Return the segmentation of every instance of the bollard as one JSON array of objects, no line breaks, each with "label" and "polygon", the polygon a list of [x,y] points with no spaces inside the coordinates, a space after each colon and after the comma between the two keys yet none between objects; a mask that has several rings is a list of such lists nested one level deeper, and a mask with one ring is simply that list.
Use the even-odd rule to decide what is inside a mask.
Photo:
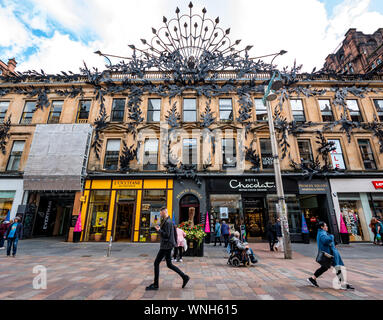
[{"label": "bollard", "polygon": [[110,238],[107,250],[107,257],[110,257],[111,253],[112,245],[112,236],[110,236]]}]

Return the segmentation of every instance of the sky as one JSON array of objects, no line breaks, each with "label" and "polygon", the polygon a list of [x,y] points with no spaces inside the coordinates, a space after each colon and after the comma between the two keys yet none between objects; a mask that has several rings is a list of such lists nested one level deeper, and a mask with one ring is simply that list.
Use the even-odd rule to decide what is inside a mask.
[{"label": "sky", "polygon": [[[178,6],[182,12],[188,12],[188,0],[0,0],[0,59],[5,62],[14,56],[18,62],[17,71],[42,70],[49,73],[68,71],[78,72],[84,61],[89,65],[103,70],[106,63],[105,59],[92,53],[97,50],[107,53],[128,57],[133,52],[127,45],[134,44],[138,47],[142,46],[140,38],[151,39],[151,27],[158,29],[162,24],[162,17],[165,16],[169,19],[175,16],[175,8]],[[194,12],[200,12],[204,6],[207,10],[207,16],[214,18],[219,16],[222,29],[231,28],[230,39],[241,39],[241,46],[253,45],[249,55],[255,57],[277,52],[283,49],[289,52],[273,61],[278,67],[291,66],[295,59],[298,64],[303,64],[303,71],[311,71],[314,67],[321,68],[327,55],[334,52],[343,39],[345,34],[350,27],[368,34],[383,26],[383,0],[193,0]],[[116,64],[120,59],[114,59]]]}]

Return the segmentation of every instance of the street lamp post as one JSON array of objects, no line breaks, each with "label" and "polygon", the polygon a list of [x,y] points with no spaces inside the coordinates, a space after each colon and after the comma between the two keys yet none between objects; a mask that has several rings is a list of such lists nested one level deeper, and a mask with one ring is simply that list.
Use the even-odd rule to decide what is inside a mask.
[{"label": "street lamp post", "polygon": [[281,81],[279,80],[275,82],[274,81],[276,75],[275,71],[267,87],[265,86],[265,91],[263,99],[263,102],[266,107],[267,111],[269,128],[271,145],[272,148],[274,171],[276,183],[276,187],[278,200],[277,209],[278,217],[280,218],[282,230],[284,246],[284,255],[285,259],[292,259],[292,252],[291,245],[288,222],[287,213],[282,180],[279,157],[278,152],[278,146],[275,133],[274,122],[270,102],[276,99],[277,95],[270,89],[278,90],[281,86]]}]

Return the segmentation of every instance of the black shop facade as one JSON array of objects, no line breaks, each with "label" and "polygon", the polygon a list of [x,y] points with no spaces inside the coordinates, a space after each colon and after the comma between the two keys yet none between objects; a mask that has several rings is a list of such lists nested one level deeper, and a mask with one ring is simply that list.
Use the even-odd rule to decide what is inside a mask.
[{"label": "black shop facade", "polygon": [[[217,220],[224,220],[229,224],[232,231],[245,228],[248,242],[262,241],[266,239],[266,227],[269,221],[275,223],[277,216],[277,207],[278,199],[276,191],[275,180],[273,176],[229,176],[206,179],[206,195],[207,207],[213,226]],[[327,179],[306,180],[294,176],[292,177],[283,177],[283,184],[288,214],[289,228],[292,242],[303,242],[302,226],[306,223],[309,233],[309,237],[313,239],[316,237],[316,225],[319,220],[325,221],[329,226],[329,231],[338,237],[338,230]]]}]

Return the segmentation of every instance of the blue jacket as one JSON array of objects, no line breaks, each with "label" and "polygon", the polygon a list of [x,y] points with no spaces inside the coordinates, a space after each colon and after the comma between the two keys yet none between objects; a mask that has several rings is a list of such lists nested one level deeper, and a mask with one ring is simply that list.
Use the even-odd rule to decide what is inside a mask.
[{"label": "blue jacket", "polygon": [[229,234],[229,230],[230,228],[228,224],[222,224],[221,231],[222,229],[222,235],[227,235]]},{"label": "blue jacket", "polygon": [[[19,222],[18,222],[14,236],[14,238],[21,239],[23,235],[23,225]],[[9,225],[7,230],[4,236],[8,239],[8,236],[14,223],[13,223]]]},{"label": "blue jacket", "polygon": [[334,235],[330,234],[328,234],[325,230],[321,229],[319,229],[317,234],[317,238],[318,252],[323,251],[334,256],[333,266],[344,266],[344,264],[338,251],[335,246],[334,239]]},{"label": "blue jacket", "polygon": [[221,235],[221,227],[220,223],[217,222],[215,225],[215,235],[216,237],[220,237]]}]

